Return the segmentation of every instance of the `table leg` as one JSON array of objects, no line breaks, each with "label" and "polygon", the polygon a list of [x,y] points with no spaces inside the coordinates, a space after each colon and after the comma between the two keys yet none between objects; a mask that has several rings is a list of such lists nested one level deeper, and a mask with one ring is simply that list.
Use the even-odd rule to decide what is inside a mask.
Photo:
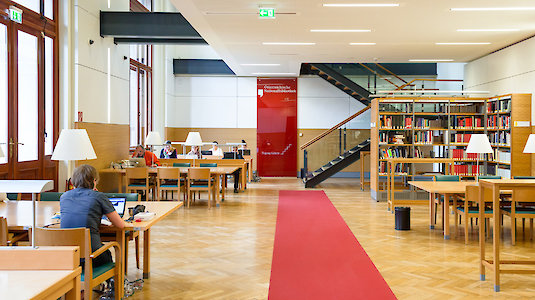
[{"label": "table leg", "polygon": [[478,199],[479,203],[479,235],[480,257],[480,261],[479,265],[480,271],[480,280],[485,282],[485,265],[482,263],[485,259],[485,224],[484,219],[485,221],[484,212],[484,188],[480,185],[479,191],[479,195]]},{"label": "table leg", "polygon": [[[499,259],[500,252],[499,248],[500,240],[500,218],[499,193],[500,189],[493,185],[493,207],[492,205],[493,213],[493,221],[494,225],[493,230],[493,250],[494,260],[493,264],[494,270],[494,291],[499,293],[500,289],[500,257]],[[481,211],[484,208],[480,208]]]},{"label": "table leg", "polygon": [[457,204],[457,198],[454,194],[453,197],[453,207],[452,207],[454,211],[454,229],[453,236],[455,237],[457,236],[458,228],[458,221]]},{"label": "table leg", "polygon": [[390,164],[387,160],[386,165],[387,163],[387,188],[386,186],[387,194],[387,210],[390,211],[391,209],[391,202],[390,185]]},{"label": "table leg", "polygon": [[434,211],[435,213],[434,204],[434,197],[435,197],[434,193],[429,193],[429,202],[430,208],[429,206],[430,216],[430,224],[429,228],[432,229],[434,229],[435,228],[434,223]]},{"label": "table leg", "polygon": [[65,300],[80,300],[81,298],[81,277],[79,276],[75,276],[77,277],[73,278],[72,285],[73,286],[71,290],[68,291],[65,295]]},{"label": "table leg", "polygon": [[244,191],[247,187],[247,175],[245,167],[245,163],[244,165],[241,169],[241,183],[242,185],[241,190]]},{"label": "table leg", "polygon": [[150,276],[150,227],[143,232],[143,278],[147,280]]},{"label": "table leg", "polygon": [[443,209],[444,225],[443,223],[444,233],[444,239],[450,239],[449,222],[449,202],[450,194],[444,194]]},{"label": "table leg", "polygon": [[123,186],[125,183],[126,174],[120,173],[118,175],[119,186],[118,189],[119,193],[123,193],[124,192],[123,190]]},{"label": "table leg", "polygon": [[253,177],[252,162],[251,160],[248,164],[247,162],[248,174],[249,172],[248,176],[249,174],[248,179],[248,180],[250,183]]},{"label": "table leg", "polygon": [[222,200],[223,202],[225,198],[226,189],[227,185],[227,174],[222,175],[224,176],[223,181],[221,185],[222,193],[221,192]]},{"label": "table leg", "polygon": [[221,176],[222,175],[218,174],[216,176],[216,189],[214,197],[216,201],[216,206],[219,206],[220,204],[220,195],[219,191],[220,187],[220,180]]},{"label": "table leg", "polygon": [[125,266],[125,246],[127,246],[125,242],[125,231],[120,229],[116,231],[116,242],[118,243],[121,250],[120,269],[120,271],[116,279],[117,281],[118,291],[117,293],[120,299],[122,299],[124,295],[124,288]]}]

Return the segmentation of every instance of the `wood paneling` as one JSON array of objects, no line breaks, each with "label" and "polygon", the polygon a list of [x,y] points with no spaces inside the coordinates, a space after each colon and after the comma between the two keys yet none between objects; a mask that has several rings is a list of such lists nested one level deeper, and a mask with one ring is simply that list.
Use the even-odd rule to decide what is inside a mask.
[{"label": "wood paneling", "polygon": [[[129,139],[130,129],[129,125],[107,124],[97,123],[77,122],[75,124],[75,128],[82,129],[86,129],[98,159],[80,162],[82,161],[77,162],[77,165],[82,164],[88,164],[93,166],[98,170],[110,167],[110,162],[119,161],[128,158],[129,154]],[[113,191],[117,190],[117,179],[107,178],[102,177],[100,180],[98,187],[100,191]],[[114,174],[105,176],[115,176]]]},{"label": "wood paneling", "polygon": [[531,155],[523,153],[524,146],[531,131],[531,127],[517,127],[513,125],[515,121],[531,121],[531,94],[511,94],[511,144],[511,176],[528,176],[532,174],[531,168],[532,162]]},{"label": "wood paneling", "polygon": [[[253,170],[256,170],[257,156],[257,139],[256,135],[257,131],[256,128],[178,128],[166,127],[165,132],[165,136],[167,140],[181,142],[185,141],[189,132],[191,131],[200,133],[203,142],[210,142],[217,141],[223,150],[224,152],[229,151],[228,146],[224,145],[227,143],[239,143],[242,139],[246,141],[248,149],[251,149],[251,155],[253,158]],[[177,153],[182,154],[182,147],[177,147]],[[208,145],[202,148],[202,150],[208,150],[212,147]],[[187,151],[189,151],[189,147],[187,147]]]}]

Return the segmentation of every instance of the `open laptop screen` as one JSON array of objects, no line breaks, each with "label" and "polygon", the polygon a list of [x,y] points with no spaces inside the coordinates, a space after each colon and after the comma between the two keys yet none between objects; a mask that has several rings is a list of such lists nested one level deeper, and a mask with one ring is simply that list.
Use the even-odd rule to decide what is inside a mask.
[{"label": "open laptop screen", "polygon": [[110,201],[113,205],[120,217],[123,217],[125,212],[126,200],[126,198],[109,198]]}]

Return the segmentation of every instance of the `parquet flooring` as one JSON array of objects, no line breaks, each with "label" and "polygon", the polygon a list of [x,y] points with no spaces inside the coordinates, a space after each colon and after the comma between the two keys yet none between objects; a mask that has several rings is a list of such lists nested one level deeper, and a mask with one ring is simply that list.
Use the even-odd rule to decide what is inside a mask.
[{"label": "parquet flooring", "polygon": [[[303,184],[297,179],[263,178],[261,182],[249,184],[246,192],[238,194],[229,193],[226,200],[220,208],[207,209],[206,202],[201,201],[189,209],[183,208],[169,216],[152,229],[151,279],[145,280],[144,290],[136,292],[132,299],[267,299],[279,189],[303,189]],[[394,231],[394,215],[386,211],[386,203],[372,201],[368,191],[360,191],[357,179],[330,179],[320,186],[325,191],[396,295],[400,299],[522,299],[535,298],[535,275],[502,275],[501,292],[495,293],[492,289],[492,281],[479,282],[477,232],[473,230],[469,246],[464,244],[463,236],[444,241],[441,229],[428,230],[428,212],[426,206],[413,206],[411,214],[411,231]],[[506,216],[502,257],[521,258],[535,258],[534,242],[519,237],[514,248],[510,242],[509,220]],[[128,278],[133,279],[141,277],[141,272],[135,269],[134,251],[130,251]]]}]

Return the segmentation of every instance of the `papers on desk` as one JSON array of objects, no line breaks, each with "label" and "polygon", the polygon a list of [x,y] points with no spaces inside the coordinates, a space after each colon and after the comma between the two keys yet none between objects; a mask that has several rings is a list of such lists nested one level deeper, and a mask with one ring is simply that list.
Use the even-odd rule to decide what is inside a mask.
[{"label": "papers on desk", "polygon": [[140,212],[134,216],[134,220],[145,221],[151,220],[155,215],[155,213],[151,212]]}]

